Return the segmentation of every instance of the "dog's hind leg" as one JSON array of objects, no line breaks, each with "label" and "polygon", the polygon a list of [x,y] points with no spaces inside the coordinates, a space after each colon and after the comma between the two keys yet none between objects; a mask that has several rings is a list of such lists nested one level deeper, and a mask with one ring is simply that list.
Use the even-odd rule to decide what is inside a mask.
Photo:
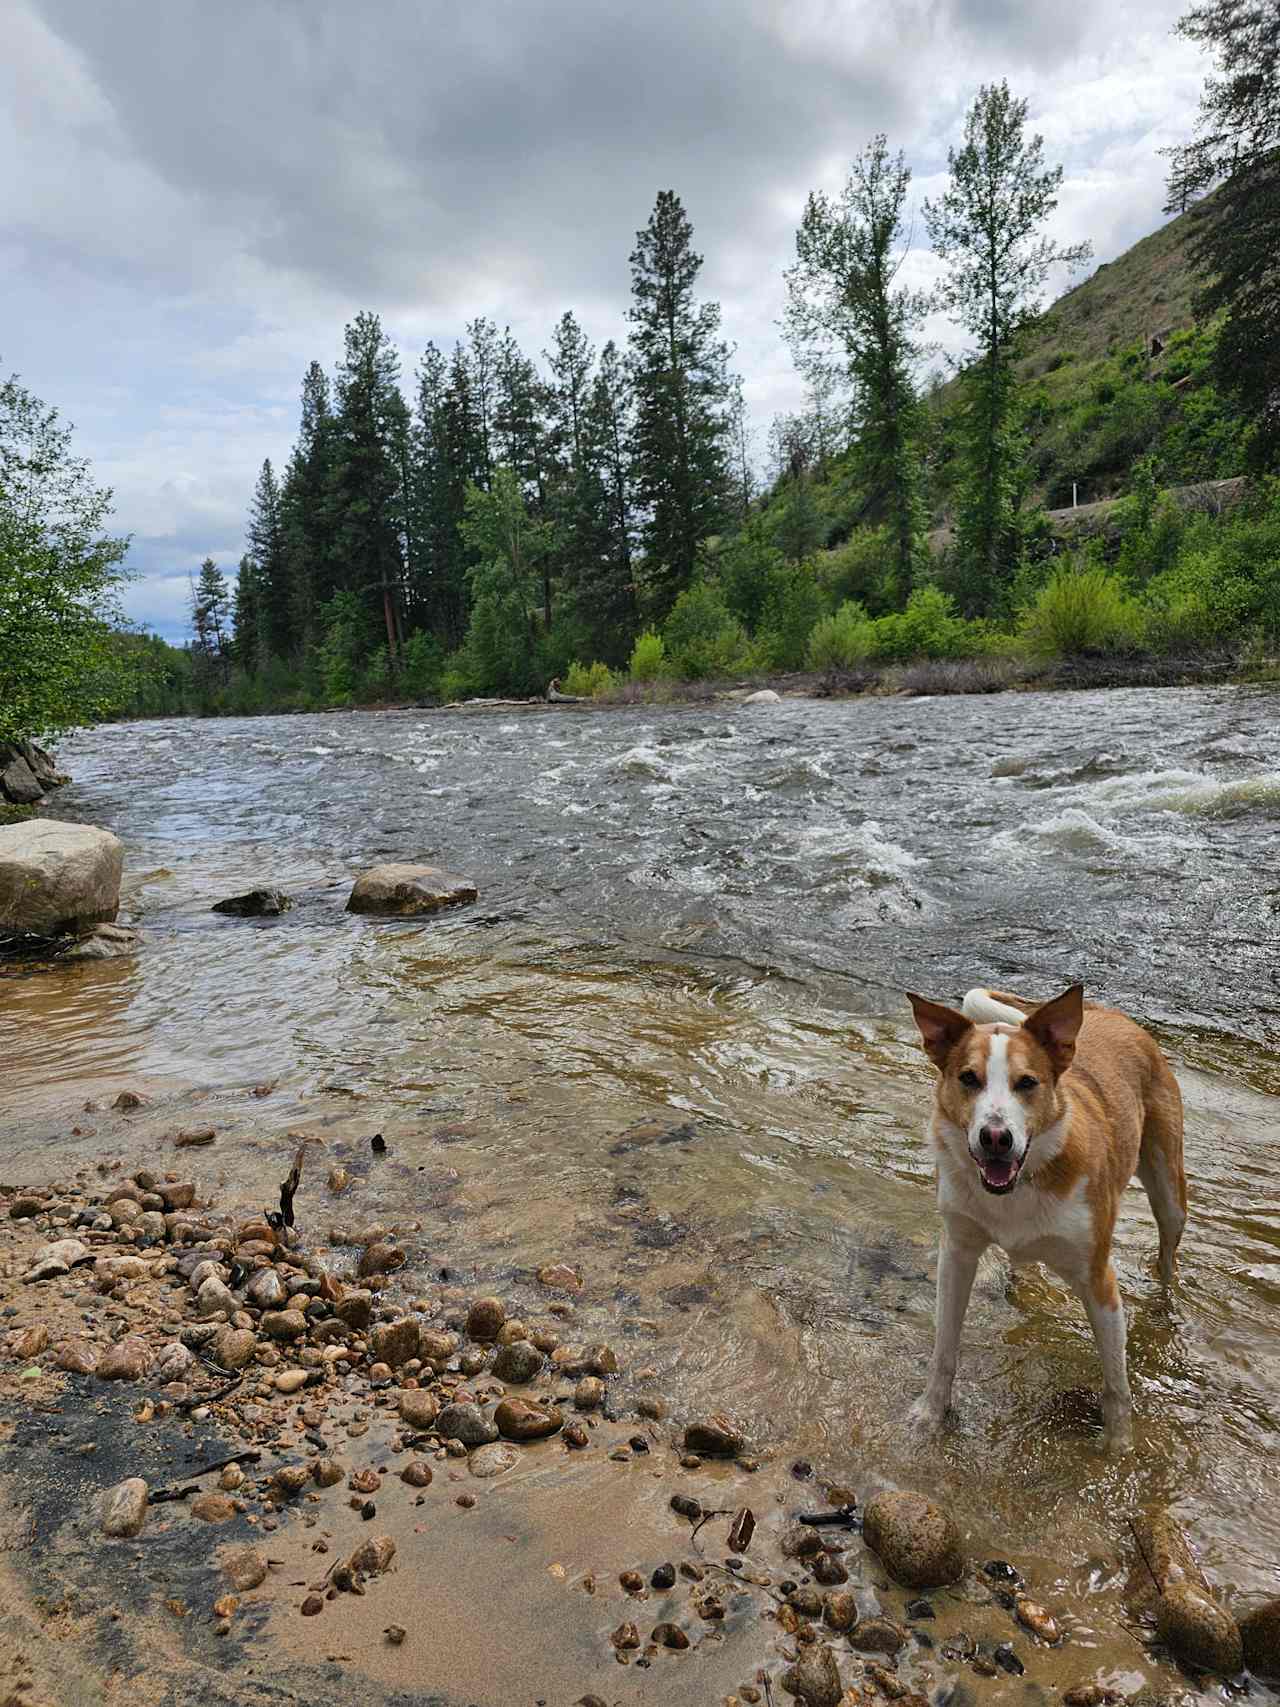
[{"label": "dog's hind leg", "polygon": [[1163,1285],[1170,1286],[1174,1277],[1176,1255],[1186,1222],[1187,1201],[1183,1154],[1183,1120],[1181,1096],[1176,1082],[1166,1068],[1149,1092],[1136,1173],[1145,1190],[1159,1230],[1158,1272]]}]

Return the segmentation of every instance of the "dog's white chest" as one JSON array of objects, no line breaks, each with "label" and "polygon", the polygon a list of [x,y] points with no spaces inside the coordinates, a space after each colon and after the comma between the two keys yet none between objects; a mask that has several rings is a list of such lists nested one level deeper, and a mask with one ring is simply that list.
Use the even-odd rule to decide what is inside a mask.
[{"label": "dog's white chest", "polygon": [[1005,1197],[983,1191],[972,1164],[961,1165],[945,1154],[939,1158],[938,1185],[939,1208],[943,1217],[976,1224],[991,1242],[1000,1246],[1014,1263],[1043,1262],[1075,1285],[1089,1272],[1093,1250],[1093,1217],[1086,1195],[1086,1181],[1082,1179],[1070,1193],[1060,1197],[1036,1190],[1031,1178],[1025,1178]]}]

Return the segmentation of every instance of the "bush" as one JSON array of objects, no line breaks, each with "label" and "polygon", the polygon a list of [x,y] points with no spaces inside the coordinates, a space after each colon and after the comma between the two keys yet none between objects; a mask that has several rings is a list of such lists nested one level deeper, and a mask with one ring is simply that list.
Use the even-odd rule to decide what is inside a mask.
[{"label": "bush", "polygon": [[987,631],[985,625],[967,620],[956,613],[955,602],[951,595],[934,586],[924,586],[912,593],[903,611],[879,617],[874,623],[874,656],[889,661],[902,661],[922,657],[942,659],[965,657],[982,650]]},{"label": "bush", "polygon": [[632,648],[628,666],[628,673],[631,680],[640,682],[656,680],[668,673],[665,644],[661,635],[652,629],[646,629],[637,638]]},{"label": "bush", "polygon": [[812,668],[827,671],[850,670],[870,657],[875,641],[875,630],[864,608],[856,602],[845,601],[834,614],[819,621],[811,631],[808,644],[808,660]]},{"label": "bush", "polygon": [[1137,647],[1143,638],[1143,615],[1137,603],[1129,597],[1118,577],[1101,566],[1070,562],[1058,569],[1037,595],[1035,602],[1022,613],[1019,633],[1030,651],[1039,656],[1073,656],[1086,653],[1124,651]]},{"label": "bush", "polygon": [[718,589],[708,582],[698,582],[681,593],[666,622],[663,637],[674,674],[689,679],[736,674],[752,665],[752,653],[745,629],[731,614]]},{"label": "bush", "polygon": [[444,647],[438,637],[423,631],[417,631],[405,642],[402,660],[402,678],[405,691],[420,697],[434,697],[440,693],[440,681],[445,663]]},{"label": "bush", "polygon": [[613,692],[617,685],[615,676],[606,664],[598,661],[585,667],[575,660],[570,666],[563,683],[563,691],[568,695],[585,698],[602,698]]},{"label": "bush", "polygon": [[823,579],[834,601],[838,603],[849,601],[860,603],[874,616],[894,610],[900,599],[892,547],[887,527],[855,529],[844,545],[828,553],[822,563]]}]

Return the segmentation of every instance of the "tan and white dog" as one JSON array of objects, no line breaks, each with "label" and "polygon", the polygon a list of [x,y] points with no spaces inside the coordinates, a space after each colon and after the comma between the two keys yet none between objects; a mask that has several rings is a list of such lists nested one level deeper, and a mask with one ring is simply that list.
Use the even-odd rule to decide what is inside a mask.
[{"label": "tan and white dog", "polygon": [[1101,1358],[1106,1445],[1123,1449],[1131,1443],[1131,1398],[1127,1375],[1125,1318],[1110,1254],[1121,1196],[1136,1171],[1159,1227],[1159,1277],[1169,1285],[1186,1217],[1182,1106],[1178,1085],[1156,1042],[1139,1025],[1117,1011],[1084,1002],[1080,984],[1040,1006],[996,991],[970,990],[960,1012],[914,995],[909,996],[925,1050],[939,1072],[931,1132],[937,1154],[937,1191],[943,1228],[938,1263],[934,1351],[927,1388],[912,1410],[913,1424],[932,1433],[941,1426],[950,1403],[960,1334],[980,1256],[989,1244],[998,1244],[1015,1264],[1043,1262],[1070,1284],[1084,1302]]}]

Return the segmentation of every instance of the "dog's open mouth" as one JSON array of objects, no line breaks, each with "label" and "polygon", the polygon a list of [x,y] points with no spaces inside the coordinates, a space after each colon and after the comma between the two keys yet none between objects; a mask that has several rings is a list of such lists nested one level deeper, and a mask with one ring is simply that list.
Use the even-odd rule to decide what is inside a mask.
[{"label": "dog's open mouth", "polygon": [[1011,1191],[1016,1183],[1023,1164],[1023,1158],[1001,1157],[975,1158],[984,1189],[993,1194],[1003,1194]]}]

